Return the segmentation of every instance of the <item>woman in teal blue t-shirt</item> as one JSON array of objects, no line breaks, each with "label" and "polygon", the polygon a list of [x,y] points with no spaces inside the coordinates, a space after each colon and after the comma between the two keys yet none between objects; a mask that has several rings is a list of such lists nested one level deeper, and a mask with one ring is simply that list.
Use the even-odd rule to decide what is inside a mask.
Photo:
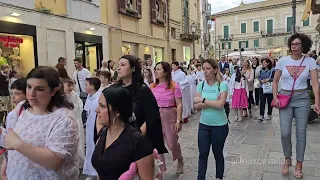
[{"label": "woman in teal blue t-shirt", "polygon": [[194,98],[195,108],[202,109],[199,126],[198,135],[198,147],[199,151],[198,172],[198,180],[205,180],[207,167],[208,157],[210,151],[210,147],[212,144],[212,150],[215,157],[216,163],[216,176],[217,180],[222,180],[224,172],[224,165],[225,163],[223,153],[224,144],[229,131],[228,124],[228,120],[224,108],[226,102],[228,87],[226,83],[222,81],[222,77],[220,72],[218,63],[214,60],[209,59],[203,61],[203,69],[205,77],[205,81],[198,84],[197,88],[196,97]]}]

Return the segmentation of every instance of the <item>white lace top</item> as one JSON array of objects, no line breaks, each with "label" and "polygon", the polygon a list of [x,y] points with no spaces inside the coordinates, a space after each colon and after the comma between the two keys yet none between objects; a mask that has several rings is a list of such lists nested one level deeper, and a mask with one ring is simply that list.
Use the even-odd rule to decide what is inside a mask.
[{"label": "white lace top", "polygon": [[24,110],[18,118],[18,113],[23,102],[21,102],[14,110],[14,117],[18,119],[16,124],[14,130],[24,142],[31,145],[50,149],[65,160],[61,168],[57,171],[51,170],[33,162],[23,155],[14,150],[8,151],[8,162],[6,171],[8,179],[17,180],[23,179],[26,180],[74,180],[78,179],[79,169],[78,171],[77,147],[78,137],[76,121],[72,111],[65,108],[61,108],[50,114],[42,115],[33,115],[28,110]]}]

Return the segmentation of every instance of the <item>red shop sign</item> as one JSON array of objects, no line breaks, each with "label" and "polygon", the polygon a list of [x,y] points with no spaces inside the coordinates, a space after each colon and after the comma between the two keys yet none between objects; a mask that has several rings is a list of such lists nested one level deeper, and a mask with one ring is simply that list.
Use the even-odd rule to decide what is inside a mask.
[{"label": "red shop sign", "polygon": [[11,48],[18,47],[18,45],[23,43],[23,39],[21,38],[20,38],[13,36],[0,36],[0,42],[2,42],[4,47]]}]

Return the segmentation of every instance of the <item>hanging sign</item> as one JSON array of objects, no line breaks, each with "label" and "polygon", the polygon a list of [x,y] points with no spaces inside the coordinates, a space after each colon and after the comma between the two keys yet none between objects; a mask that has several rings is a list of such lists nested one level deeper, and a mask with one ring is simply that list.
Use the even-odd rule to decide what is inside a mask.
[{"label": "hanging sign", "polygon": [[3,47],[10,48],[18,47],[20,43],[21,45],[23,42],[23,40],[24,39],[13,36],[0,36],[0,43],[3,43]]}]

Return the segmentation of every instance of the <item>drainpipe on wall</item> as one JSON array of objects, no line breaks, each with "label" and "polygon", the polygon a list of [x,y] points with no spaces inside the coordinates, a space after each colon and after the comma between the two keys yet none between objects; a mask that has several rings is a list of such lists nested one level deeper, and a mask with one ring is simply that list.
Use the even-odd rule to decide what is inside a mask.
[{"label": "drainpipe on wall", "polygon": [[170,58],[172,63],[173,60],[171,59],[172,55],[171,57],[171,51],[170,36],[170,12],[171,14],[170,9],[170,1],[168,0],[167,3],[167,44],[168,42],[167,46],[168,58],[168,62],[170,62]]}]

